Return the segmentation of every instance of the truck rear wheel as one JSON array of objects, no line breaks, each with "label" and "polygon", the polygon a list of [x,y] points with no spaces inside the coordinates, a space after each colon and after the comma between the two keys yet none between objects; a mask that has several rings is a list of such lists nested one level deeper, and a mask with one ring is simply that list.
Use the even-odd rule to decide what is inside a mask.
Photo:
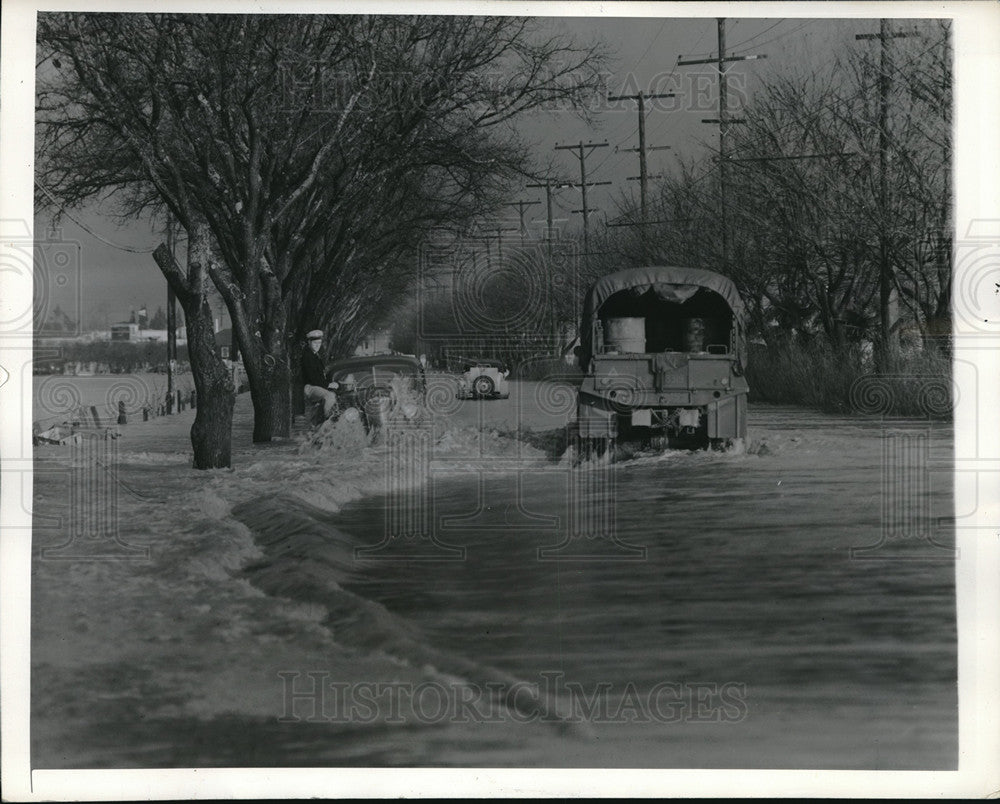
[{"label": "truck rear wheel", "polygon": [[578,466],[583,463],[612,462],[615,452],[614,440],[607,438],[575,438],[570,440],[563,460],[568,460],[570,466]]},{"label": "truck rear wheel", "polygon": [[665,435],[660,435],[650,436],[648,440],[648,445],[650,449],[660,452],[665,451],[670,448],[670,437],[664,434]]},{"label": "truck rear wheel", "polygon": [[583,459],[591,462],[612,461],[615,450],[614,440],[610,438],[593,438],[583,441],[586,445],[585,452]]},{"label": "truck rear wheel", "polygon": [[724,452],[732,454],[743,454],[745,451],[745,440],[742,438],[718,438],[710,440],[709,448],[713,451]]}]

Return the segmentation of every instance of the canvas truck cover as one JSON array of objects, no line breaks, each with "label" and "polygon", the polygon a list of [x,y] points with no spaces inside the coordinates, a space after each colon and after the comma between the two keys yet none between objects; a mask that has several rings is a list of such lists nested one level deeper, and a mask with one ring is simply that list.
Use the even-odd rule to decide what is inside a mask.
[{"label": "canvas truck cover", "polygon": [[592,355],[594,319],[598,317],[602,306],[612,295],[630,289],[637,297],[651,290],[664,301],[680,304],[686,301],[702,288],[713,291],[724,299],[732,311],[736,322],[742,322],[744,307],[736,287],[731,280],[715,272],[699,269],[669,266],[626,269],[606,275],[597,280],[585,296],[583,312],[583,325],[581,329],[581,366],[587,366]]}]

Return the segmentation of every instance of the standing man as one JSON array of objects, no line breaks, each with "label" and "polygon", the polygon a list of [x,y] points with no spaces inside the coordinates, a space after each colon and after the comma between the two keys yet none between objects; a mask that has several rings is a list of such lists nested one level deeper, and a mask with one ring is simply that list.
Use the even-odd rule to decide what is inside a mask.
[{"label": "standing man", "polygon": [[324,419],[329,419],[335,416],[338,410],[337,397],[333,390],[339,387],[338,383],[329,381],[326,374],[324,363],[318,353],[322,345],[323,337],[322,330],[313,330],[307,333],[306,347],[303,351],[301,366],[304,388],[304,399],[308,402],[321,402],[323,406]]}]

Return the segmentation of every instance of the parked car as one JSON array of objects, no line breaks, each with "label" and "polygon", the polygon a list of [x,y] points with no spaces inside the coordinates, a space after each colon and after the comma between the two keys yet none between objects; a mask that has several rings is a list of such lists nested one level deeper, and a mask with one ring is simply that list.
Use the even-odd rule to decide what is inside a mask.
[{"label": "parked car", "polygon": [[457,397],[463,399],[504,399],[509,398],[509,387],[507,379],[510,372],[502,361],[491,359],[468,359],[462,362],[462,372],[458,382]]},{"label": "parked car", "polygon": [[[419,360],[412,355],[383,354],[379,355],[353,357],[335,362],[329,366],[330,377],[340,386],[336,390],[340,410],[355,407],[361,414],[366,430],[382,426],[393,411],[398,410],[405,418],[410,419],[418,415],[425,401],[426,385],[424,370]],[[399,399],[393,386],[393,380],[408,380],[413,396]]]},{"label": "parked car", "polygon": [[731,280],[711,271],[677,267],[649,267],[624,270],[601,277],[589,290],[585,298],[578,359],[585,376],[578,393],[577,424],[580,437],[600,452],[612,439],[652,443],[656,446],[738,447],[746,437],[748,384],[745,375],[747,352],[742,300]]}]

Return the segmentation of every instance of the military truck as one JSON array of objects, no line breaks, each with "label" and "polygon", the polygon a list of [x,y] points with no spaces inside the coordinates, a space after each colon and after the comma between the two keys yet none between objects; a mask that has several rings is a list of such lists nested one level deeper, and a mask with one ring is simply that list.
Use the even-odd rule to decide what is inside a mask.
[{"label": "military truck", "polygon": [[746,335],[743,320],[743,304],[732,281],[712,271],[681,267],[646,267],[619,271],[600,278],[586,293],[577,356],[585,377],[578,392],[577,426],[582,445],[602,451],[611,443],[631,442],[653,447],[741,449],[747,433]]}]

